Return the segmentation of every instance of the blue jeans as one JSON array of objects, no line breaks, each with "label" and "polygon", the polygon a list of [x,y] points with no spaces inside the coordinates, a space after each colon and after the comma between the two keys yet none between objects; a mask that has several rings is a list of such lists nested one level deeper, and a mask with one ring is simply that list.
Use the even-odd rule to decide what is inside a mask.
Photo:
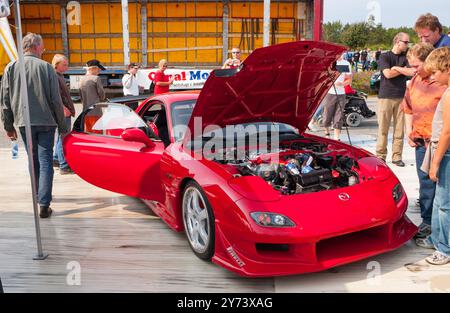
[{"label": "blue jeans", "polygon": [[430,240],[434,245],[438,251],[450,257],[450,150],[448,150],[441,162],[438,175],[439,179],[437,185],[433,208],[432,221],[431,225],[432,229]]},{"label": "blue jeans", "polygon": [[[66,169],[69,167],[65,159],[63,151],[62,142],[60,134],[58,132],[58,135],[55,147],[53,156],[53,160],[57,160],[59,163],[60,169]],[[69,116],[70,117],[65,117],[65,122],[68,130],[70,131],[71,127],[71,117]]]},{"label": "blue jeans", "polygon": [[322,102],[317,109],[312,119],[313,122],[317,122],[322,114],[323,114],[324,109],[324,105],[323,100]]},{"label": "blue jeans", "polygon": [[[52,165],[53,155],[53,147],[54,143],[55,127],[47,126],[32,126],[31,131],[33,150],[33,159],[36,177],[36,185],[38,193],[38,202],[40,206],[49,206],[52,200],[52,190],[54,170]],[[19,129],[23,140],[25,144],[25,148],[28,153],[28,148],[26,142],[26,138],[25,127],[20,127]]]},{"label": "blue jeans", "polygon": [[419,180],[419,201],[422,219],[424,224],[431,225],[432,214],[433,210],[433,203],[435,195],[436,183],[429,179],[428,173],[423,172],[420,168],[423,162],[426,150],[426,147],[416,147],[415,151],[416,167],[417,173]]}]

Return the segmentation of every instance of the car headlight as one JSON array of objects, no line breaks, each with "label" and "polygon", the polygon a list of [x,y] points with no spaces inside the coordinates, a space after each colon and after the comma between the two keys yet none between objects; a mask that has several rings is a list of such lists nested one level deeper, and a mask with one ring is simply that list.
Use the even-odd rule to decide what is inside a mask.
[{"label": "car headlight", "polygon": [[399,202],[402,197],[404,193],[404,191],[401,184],[399,183],[393,188],[392,195],[394,200],[396,204]]},{"label": "car headlight", "polygon": [[259,212],[254,212],[250,214],[253,219],[258,225],[266,227],[294,227],[295,225],[289,218],[283,215],[275,213]]}]

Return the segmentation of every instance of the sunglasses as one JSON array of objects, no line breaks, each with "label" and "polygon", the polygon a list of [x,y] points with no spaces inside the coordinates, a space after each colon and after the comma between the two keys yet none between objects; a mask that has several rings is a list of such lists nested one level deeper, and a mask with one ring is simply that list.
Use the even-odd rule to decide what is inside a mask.
[{"label": "sunglasses", "polygon": [[399,40],[402,42],[406,44],[409,44],[410,42],[411,41],[407,41]]}]

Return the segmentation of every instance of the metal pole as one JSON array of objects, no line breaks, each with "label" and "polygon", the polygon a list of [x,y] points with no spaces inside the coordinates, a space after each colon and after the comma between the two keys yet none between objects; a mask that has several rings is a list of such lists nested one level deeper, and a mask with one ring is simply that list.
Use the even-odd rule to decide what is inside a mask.
[{"label": "metal pole", "polygon": [[66,0],[61,0],[60,6],[61,18],[61,29],[62,41],[64,54],[70,61],[69,48],[68,38],[67,19],[66,4]]},{"label": "metal pole", "polygon": [[324,6],[323,0],[314,0],[314,41],[318,41],[322,40],[322,36],[323,30],[322,32],[323,16],[324,13],[323,8],[323,4]]},{"label": "metal pole", "polygon": [[223,43],[222,64],[228,59],[229,41],[228,43],[229,35],[229,7],[229,1],[227,0],[223,0],[223,27]]},{"label": "metal pole", "polygon": [[129,32],[129,28],[128,7],[128,0],[122,0],[122,19],[123,37],[123,41],[124,61],[124,65],[126,65],[130,64],[130,53]]},{"label": "metal pole", "polygon": [[263,29],[263,45],[264,47],[269,46],[270,28],[270,5],[271,1],[269,0],[264,0],[264,10]]},{"label": "metal pole", "polygon": [[37,260],[45,260],[49,255],[43,253],[40,228],[38,208],[37,197],[36,177],[33,158],[33,147],[30,120],[30,114],[28,98],[26,74],[25,69],[22,42],[22,34],[20,10],[20,0],[14,0],[14,6],[16,30],[18,57],[18,63],[20,74],[20,83],[21,101],[23,105],[24,123],[25,121],[26,140],[28,149],[28,159],[30,171],[34,215],[36,235],[38,254],[32,259]]},{"label": "metal pole", "polygon": [[147,17],[147,0],[142,0],[141,3],[141,30],[142,50],[142,65],[143,67],[147,67],[148,63],[148,35],[147,22],[148,24]]}]

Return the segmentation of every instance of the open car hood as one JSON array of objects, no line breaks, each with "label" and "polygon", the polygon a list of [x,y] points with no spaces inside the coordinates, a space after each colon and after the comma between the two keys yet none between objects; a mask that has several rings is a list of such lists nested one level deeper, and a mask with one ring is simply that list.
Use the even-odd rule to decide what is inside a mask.
[{"label": "open car hood", "polygon": [[[304,132],[315,111],[339,75],[335,68],[335,63],[346,49],[345,47],[328,43],[309,41],[299,41],[256,49],[243,63],[239,69],[221,70],[213,71],[202,89],[188,124],[191,134],[200,134],[207,126],[214,125],[221,127],[228,125],[269,121],[289,124],[299,129],[300,134]],[[201,123],[202,129],[198,129]]]}]

